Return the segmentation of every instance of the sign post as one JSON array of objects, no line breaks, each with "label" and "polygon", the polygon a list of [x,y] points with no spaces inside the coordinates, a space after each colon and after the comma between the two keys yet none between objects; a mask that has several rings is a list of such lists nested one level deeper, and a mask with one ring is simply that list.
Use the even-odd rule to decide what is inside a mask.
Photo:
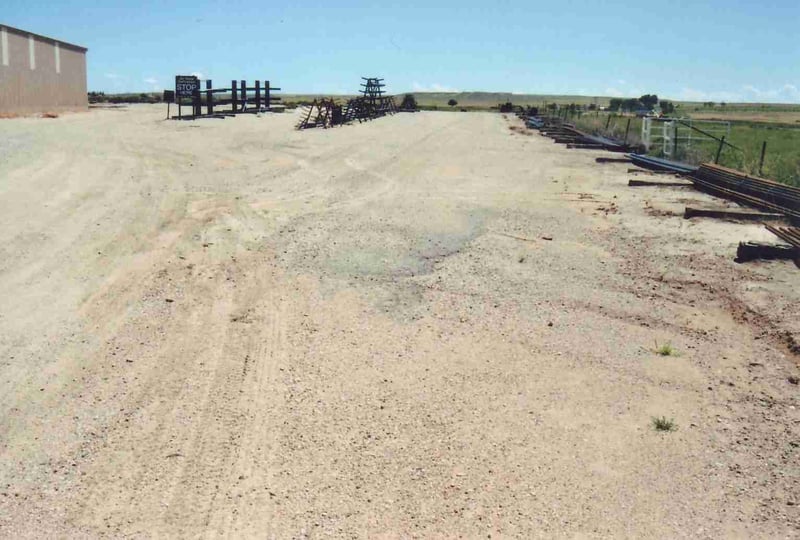
[{"label": "sign post", "polygon": [[164,90],[163,93],[163,101],[167,103],[168,104],[167,119],[171,118],[170,117],[170,105],[175,99],[175,95],[174,91],[168,90]]},{"label": "sign post", "polygon": [[179,118],[181,118],[181,109],[182,99],[186,97],[193,98],[200,89],[200,85],[198,77],[191,75],[187,76],[183,75],[177,75],[175,78],[175,95],[179,108]]}]

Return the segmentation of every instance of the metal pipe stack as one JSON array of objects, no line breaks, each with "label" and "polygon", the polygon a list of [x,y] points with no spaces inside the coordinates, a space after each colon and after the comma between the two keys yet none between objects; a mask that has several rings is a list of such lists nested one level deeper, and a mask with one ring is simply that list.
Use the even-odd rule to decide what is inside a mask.
[{"label": "metal pipe stack", "polygon": [[779,227],[768,225],[765,227],[771,232],[797,249],[800,249],[800,228],[796,227]]},{"label": "metal pipe stack", "polygon": [[783,214],[793,221],[800,222],[800,188],[753,176],[732,169],[709,163],[703,163],[692,177],[692,182],[700,189],[754,207]]}]

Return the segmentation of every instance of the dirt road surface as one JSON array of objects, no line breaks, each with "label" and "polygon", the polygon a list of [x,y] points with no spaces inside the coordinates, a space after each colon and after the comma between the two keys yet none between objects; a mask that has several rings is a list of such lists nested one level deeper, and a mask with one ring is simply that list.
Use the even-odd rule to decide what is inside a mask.
[{"label": "dirt road surface", "polygon": [[[682,206],[716,202],[688,188],[627,188],[627,164],[595,164],[596,151],[570,151],[545,138],[513,131],[518,121],[495,114],[424,113],[400,115],[338,129],[295,132],[293,114],[188,122],[163,121],[163,106],[142,106],[46,118],[0,121],[0,533],[1,537],[260,537],[264,538],[477,537],[797,537],[800,525],[800,413],[793,337],[800,336],[800,270],[790,262],[733,263],[737,241],[772,239],[760,225],[681,218]],[[675,419],[676,431],[657,432],[652,418]],[[676,351],[671,357],[655,354],[666,343]]]}]

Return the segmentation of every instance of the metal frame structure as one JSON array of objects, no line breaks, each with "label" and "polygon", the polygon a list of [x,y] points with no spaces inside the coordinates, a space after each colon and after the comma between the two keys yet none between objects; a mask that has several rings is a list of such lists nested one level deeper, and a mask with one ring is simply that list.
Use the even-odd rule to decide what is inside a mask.
[{"label": "metal frame structure", "polygon": [[689,149],[703,143],[712,142],[719,143],[730,136],[731,124],[726,121],[696,120],[685,118],[644,118],[642,124],[641,140],[648,152],[655,147],[660,146],[664,156],[669,158],[677,155],[679,149]]},{"label": "metal frame structure", "polygon": [[[237,81],[232,79],[230,88],[213,88],[212,80],[208,79],[205,83],[205,88],[197,89],[188,103],[180,97],[176,97],[176,102],[179,106],[179,115],[171,118],[176,119],[191,119],[201,117],[230,116],[238,114],[252,114],[270,111],[272,104],[281,101],[281,97],[272,95],[272,92],[281,90],[281,88],[271,87],[269,80],[262,81],[256,80],[252,86],[248,86],[245,80]],[[191,105],[192,114],[187,116],[180,114],[181,106]],[[223,94],[223,97],[215,97],[215,94]],[[205,115],[202,111],[204,105],[206,109]],[[231,106],[225,109],[218,108]]]},{"label": "metal frame structure", "polygon": [[333,98],[325,98],[315,101],[302,110],[296,129],[304,129],[316,127],[328,128],[337,125],[346,124],[357,120],[359,123],[392,114],[397,113],[397,107],[393,96],[385,95],[383,79],[362,77],[361,90],[361,95],[348,101],[344,106],[336,104]]},{"label": "metal frame structure", "polygon": [[318,127],[329,128],[343,123],[343,108],[335,102],[333,98],[323,98],[315,101],[306,107],[301,114],[301,118],[295,127],[299,130]]}]

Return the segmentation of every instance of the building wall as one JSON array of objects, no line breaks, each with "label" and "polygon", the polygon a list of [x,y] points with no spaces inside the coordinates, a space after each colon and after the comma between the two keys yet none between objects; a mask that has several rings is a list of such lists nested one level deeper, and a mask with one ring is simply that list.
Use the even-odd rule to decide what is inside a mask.
[{"label": "building wall", "polygon": [[88,106],[87,93],[86,52],[78,47],[0,26],[0,113],[13,114],[27,114],[41,112],[57,112],[75,110],[85,110]]}]

